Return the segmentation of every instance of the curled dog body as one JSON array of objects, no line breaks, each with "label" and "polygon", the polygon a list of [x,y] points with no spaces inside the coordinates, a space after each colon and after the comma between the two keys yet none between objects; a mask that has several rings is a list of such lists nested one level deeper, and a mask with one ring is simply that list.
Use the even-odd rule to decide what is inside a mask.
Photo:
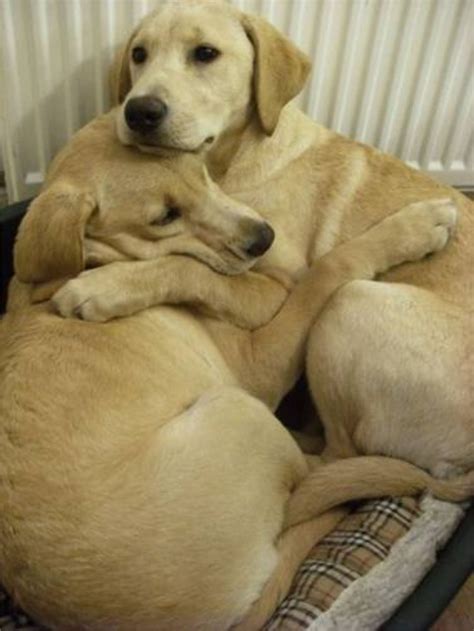
[{"label": "curled dog body", "polygon": [[[12,295],[13,311],[0,323],[0,502],[0,565],[2,581],[25,608],[51,627],[89,629],[190,629],[259,628],[288,588],[294,572],[316,540],[335,526],[345,509],[328,509],[334,496],[340,501],[392,491],[414,493],[426,488],[456,501],[473,493],[469,475],[441,483],[409,464],[369,458],[358,464],[347,460],[330,464],[323,486],[296,444],[271,412],[302,371],[308,335],[323,308],[356,280],[370,281],[395,266],[443,249],[436,257],[392,271],[392,279],[418,277],[420,287],[446,278],[439,265],[456,271],[468,218],[463,198],[442,188],[390,161],[384,192],[379,189],[387,162],[374,151],[353,144],[308,121],[288,103],[302,86],[309,67],[305,57],[263,20],[244,15],[216,0],[169,3],[136,29],[117,65],[115,86],[121,105],[114,116],[121,141],[152,152],[177,151],[176,156],[153,156],[126,148],[116,155],[113,115],[96,134],[78,136],[52,167],[46,189],[31,208],[16,245],[16,267],[21,281],[37,283],[31,295],[41,296],[42,285],[65,274],[71,277],[49,302],[28,305]],[[357,487],[342,492],[337,478],[357,470]],[[109,158],[116,165],[108,180],[102,169]],[[395,480],[373,474],[378,469],[395,471]],[[150,198],[140,175],[150,169]],[[342,392],[337,372],[326,376]],[[203,156],[213,181],[208,179],[199,161]],[[447,246],[459,216],[458,232]],[[80,274],[87,264],[98,267]],[[219,221],[229,209],[229,221]]]},{"label": "curled dog body", "polygon": [[[353,493],[337,496],[338,464],[331,465],[330,481],[310,494],[307,483],[302,488],[305,514],[296,500],[309,471],[306,457],[270,411],[293,383],[303,364],[305,343],[312,323],[336,288],[355,278],[367,279],[407,260],[414,260],[443,248],[456,221],[456,209],[448,199],[404,208],[359,237],[339,247],[318,262],[290,293],[282,280],[251,270],[235,275],[216,272],[211,258],[196,255],[193,223],[216,192],[193,159],[182,173],[183,161],[142,155],[131,149],[116,149],[107,116],[79,133],[54,164],[46,188],[27,214],[16,244],[17,283],[12,286],[12,309],[0,324],[0,444],[2,451],[0,483],[0,565],[2,582],[26,610],[50,627],[88,629],[225,629],[237,624],[255,630],[265,621],[288,588],[297,566],[317,540],[336,525],[346,510],[327,504],[332,494],[341,502],[394,488],[389,475],[374,486],[374,468],[387,466],[386,462],[355,463],[359,482]],[[457,500],[469,494],[468,481],[454,480],[440,490],[438,481],[401,462],[396,469],[397,489],[415,493],[427,488]],[[159,246],[175,238],[152,224],[165,221],[169,208],[180,208],[189,251],[169,254]],[[29,304],[13,294],[29,290],[33,298],[64,273],[78,274],[94,251],[93,268],[67,281],[51,300]],[[254,210],[230,199],[221,212],[239,213],[246,222],[263,222]],[[154,188],[145,187],[133,171],[134,160],[144,161],[140,168]],[[221,257],[217,240],[207,240],[206,246]],[[244,317],[251,330],[229,323]],[[242,240],[241,225],[233,223],[236,241]],[[203,304],[219,317],[201,313]],[[152,306],[165,301],[179,306]],[[68,191],[62,198],[51,192]],[[36,281],[33,291],[25,281]]]}]

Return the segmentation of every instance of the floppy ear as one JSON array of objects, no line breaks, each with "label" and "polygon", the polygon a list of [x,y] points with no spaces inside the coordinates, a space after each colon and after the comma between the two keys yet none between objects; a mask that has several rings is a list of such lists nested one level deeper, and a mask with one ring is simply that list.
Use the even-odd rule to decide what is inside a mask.
[{"label": "floppy ear", "polygon": [[96,207],[96,203],[92,195],[75,190],[59,189],[52,188],[42,193],[32,202],[19,228],[14,253],[15,273],[19,280],[25,282],[42,282],[79,274],[84,268],[84,236],[86,223]]},{"label": "floppy ear", "polygon": [[131,88],[131,78],[129,66],[129,42],[125,45],[120,47],[116,53],[110,69],[109,76],[110,98],[112,108],[122,103]]},{"label": "floppy ear", "polygon": [[267,21],[257,16],[244,14],[242,18],[242,24],[255,49],[254,88],[257,110],[262,127],[267,134],[271,135],[276,128],[282,108],[301,91],[311,68],[309,58]]},{"label": "floppy ear", "polygon": [[140,23],[134,30],[125,44],[119,47],[116,53],[109,72],[109,83],[111,103],[112,107],[121,104],[125,99],[132,86],[130,68],[130,52],[131,44],[137,33],[141,25]]}]

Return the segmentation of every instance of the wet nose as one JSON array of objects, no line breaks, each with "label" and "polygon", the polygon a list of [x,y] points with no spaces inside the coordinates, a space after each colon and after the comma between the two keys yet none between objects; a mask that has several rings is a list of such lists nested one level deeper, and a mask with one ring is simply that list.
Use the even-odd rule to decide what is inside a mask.
[{"label": "wet nose", "polygon": [[256,234],[252,239],[248,246],[245,249],[246,254],[251,257],[257,257],[262,255],[269,249],[273,242],[275,235],[274,231],[268,223],[265,223],[259,227]]},{"label": "wet nose", "polygon": [[131,130],[144,134],[155,131],[166,115],[168,111],[167,105],[159,98],[146,96],[133,98],[127,102],[124,113],[127,124]]}]

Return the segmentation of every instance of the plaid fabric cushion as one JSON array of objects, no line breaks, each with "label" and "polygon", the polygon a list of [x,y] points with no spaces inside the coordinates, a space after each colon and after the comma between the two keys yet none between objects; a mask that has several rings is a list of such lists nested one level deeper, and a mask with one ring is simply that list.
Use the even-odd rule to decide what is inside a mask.
[{"label": "plaid fabric cushion", "polygon": [[345,588],[365,574],[378,563],[386,558],[393,544],[408,531],[415,518],[419,515],[418,501],[411,498],[391,498],[364,502],[341,522],[338,527],[315,546],[295,577],[290,593],[277,610],[265,627],[265,631],[300,631],[307,628],[318,616],[329,608]]},{"label": "plaid fabric cushion", "polygon": [[[346,587],[373,567],[387,556],[393,544],[408,531],[413,521],[419,514],[418,501],[411,498],[367,501],[359,506],[342,521],[336,529],[315,546],[295,578],[290,594],[280,606],[266,626],[264,631],[300,631],[307,628],[320,614],[328,609]],[[41,631],[42,627],[36,625],[22,612],[15,607],[0,586],[0,631]]]}]

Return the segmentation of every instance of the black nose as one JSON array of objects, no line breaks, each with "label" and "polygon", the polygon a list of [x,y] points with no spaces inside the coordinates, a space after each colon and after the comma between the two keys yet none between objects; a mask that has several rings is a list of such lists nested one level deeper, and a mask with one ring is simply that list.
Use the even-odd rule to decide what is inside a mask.
[{"label": "black nose", "polygon": [[252,257],[257,257],[262,255],[269,249],[273,242],[275,235],[274,231],[269,224],[265,223],[259,227],[256,236],[252,240],[250,244],[245,248],[245,252]]},{"label": "black nose", "polygon": [[144,134],[155,131],[166,115],[168,111],[168,107],[160,98],[146,96],[133,98],[128,101],[125,107],[124,115],[128,126],[131,130]]}]

